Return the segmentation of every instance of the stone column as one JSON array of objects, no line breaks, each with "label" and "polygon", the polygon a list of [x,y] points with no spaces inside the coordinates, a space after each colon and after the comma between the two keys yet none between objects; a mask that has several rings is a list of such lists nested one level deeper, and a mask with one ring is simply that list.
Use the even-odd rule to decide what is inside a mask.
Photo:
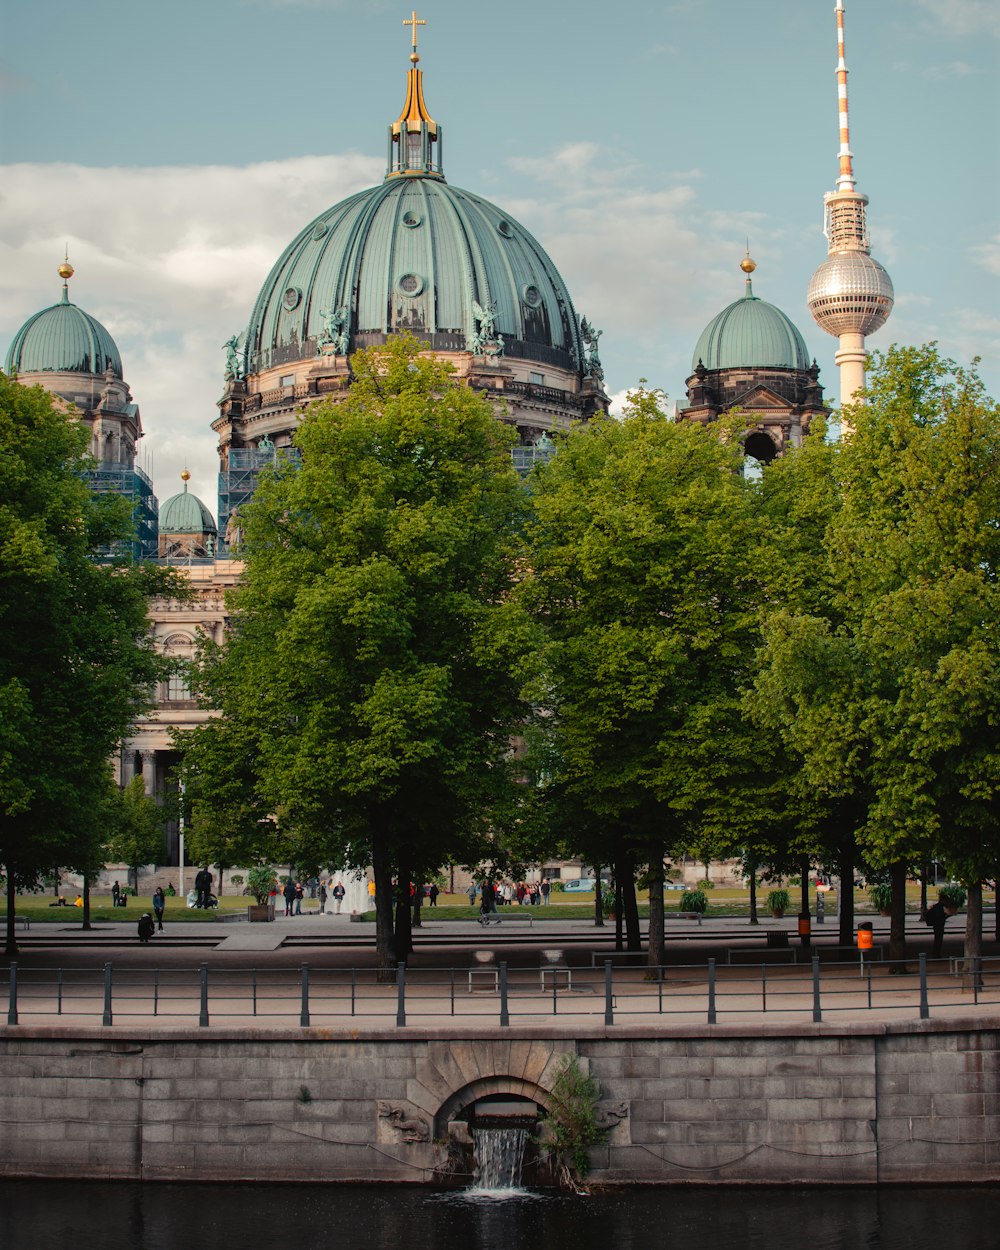
[{"label": "stone column", "polygon": [[154,796],[156,779],[155,774],[157,752],[153,750],[144,750],[140,752],[142,760],[142,772],[145,795]]}]

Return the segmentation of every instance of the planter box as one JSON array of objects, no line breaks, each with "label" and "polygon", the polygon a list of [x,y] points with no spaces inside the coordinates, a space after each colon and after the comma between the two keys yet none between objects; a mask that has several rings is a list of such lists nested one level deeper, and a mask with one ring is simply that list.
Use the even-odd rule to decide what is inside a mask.
[{"label": "planter box", "polygon": [[271,903],[263,904],[250,904],[247,908],[247,918],[249,922],[270,922],[274,920],[274,905]]}]

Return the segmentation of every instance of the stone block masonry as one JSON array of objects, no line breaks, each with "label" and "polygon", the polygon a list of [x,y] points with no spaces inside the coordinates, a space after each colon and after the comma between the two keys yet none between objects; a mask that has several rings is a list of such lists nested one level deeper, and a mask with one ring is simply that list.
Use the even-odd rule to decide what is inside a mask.
[{"label": "stone block masonry", "polygon": [[111,1029],[61,1030],[16,1025],[0,1031],[0,1176],[119,1179],[433,1183],[448,1171],[448,1123],[480,1098],[527,1098],[544,1114],[559,1064],[569,1053],[597,1080],[608,1140],[593,1152],[592,1180],[599,1184],[952,1183],[997,1181],[1000,1171],[1000,1032],[979,1021],[934,1021],[871,1026],[779,1026],[751,1034],[734,1026],[699,1029],[590,1028],[570,1038],[540,1026],[448,1033],[426,1029],[340,1033],[322,1029],[230,1031]]}]

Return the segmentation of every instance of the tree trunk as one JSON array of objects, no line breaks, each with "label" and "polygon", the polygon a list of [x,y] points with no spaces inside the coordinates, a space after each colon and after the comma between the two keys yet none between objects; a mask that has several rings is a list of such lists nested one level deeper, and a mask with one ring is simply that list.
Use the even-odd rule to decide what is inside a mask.
[{"label": "tree trunk", "polygon": [[751,861],[749,875],[749,923],[752,925],[759,925],[758,907],[757,900],[757,892],[756,863]]},{"label": "tree trunk", "polygon": [[396,953],[397,962],[406,963],[412,950],[411,933],[410,859],[401,853],[397,865],[397,887],[395,921]]},{"label": "tree trunk", "polygon": [[15,875],[11,864],[6,864],[7,880],[7,905],[6,928],[6,941],[5,946],[6,954],[12,956],[18,954],[18,950],[15,933],[16,897],[16,890],[14,880]]},{"label": "tree trunk", "polygon": [[649,891],[648,965],[652,967],[661,967],[665,962],[664,899],[664,872],[662,848],[658,848],[656,852],[651,858],[648,871]]},{"label": "tree trunk", "polygon": [[[967,884],[967,906],[964,949],[963,987],[970,990],[974,988],[975,969],[982,956],[982,882],[977,882]],[[982,988],[981,976],[977,988]]]},{"label": "tree trunk", "polygon": [[595,863],[594,867],[595,877],[595,894],[594,923],[596,927],[603,927],[604,923],[603,902],[602,898],[601,865]]},{"label": "tree trunk", "polygon": [[82,930],[91,930],[90,885],[90,877],[85,873],[83,877],[82,900],[83,898],[82,921],[81,926]]},{"label": "tree trunk", "polygon": [[615,934],[616,950],[620,951],[624,949],[623,932],[623,917],[624,907],[622,890],[618,876],[618,865],[616,865],[615,872]]},{"label": "tree trunk", "polygon": [[853,839],[840,847],[838,895],[839,929],[838,941],[842,947],[854,946],[854,893],[855,847]]},{"label": "tree trunk", "polygon": [[625,869],[625,875],[621,882],[622,898],[626,935],[626,948],[630,951],[641,951],[641,936],[639,924],[638,907],[635,888],[634,866],[630,856],[625,856],[622,862]]},{"label": "tree trunk", "polygon": [[926,915],[928,908],[928,878],[930,870],[930,866],[926,863],[922,866],[920,878],[920,917],[922,918]]},{"label": "tree trunk", "polygon": [[376,939],[376,961],[379,981],[390,981],[394,979],[397,959],[393,915],[393,890],[387,838],[383,831],[376,831],[373,836],[372,868],[375,887]]},{"label": "tree trunk", "polygon": [[890,872],[892,896],[888,957],[890,962],[890,974],[901,974],[905,972],[906,948],[905,892],[906,882],[906,865],[902,861],[892,865]]},{"label": "tree trunk", "polygon": [[801,900],[800,913],[806,916],[810,916],[810,898],[809,885],[810,859],[808,855],[803,855],[800,860],[800,876]]}]

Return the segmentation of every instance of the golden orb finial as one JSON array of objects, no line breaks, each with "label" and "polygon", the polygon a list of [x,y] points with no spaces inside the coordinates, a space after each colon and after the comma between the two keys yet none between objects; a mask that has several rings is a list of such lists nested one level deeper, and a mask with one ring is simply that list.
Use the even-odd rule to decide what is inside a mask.
[{"label": "golden orb finial", "polygon": [[415,65],[419,62],[420,58],[419,54],[415,51],[410,54],[409,60]]},{"label": "golden orb finial", "polygon": [[748,275],[754,272],[757,266],[750,256],[750,255],[748,250],[744,258],[740,263],[741,270]]},{"label": "golden orb finial", "polygon": [[186,482],[189,481],[191,476],[188,470],[185,468],[182,472],[180,476],[182,481]]}]

